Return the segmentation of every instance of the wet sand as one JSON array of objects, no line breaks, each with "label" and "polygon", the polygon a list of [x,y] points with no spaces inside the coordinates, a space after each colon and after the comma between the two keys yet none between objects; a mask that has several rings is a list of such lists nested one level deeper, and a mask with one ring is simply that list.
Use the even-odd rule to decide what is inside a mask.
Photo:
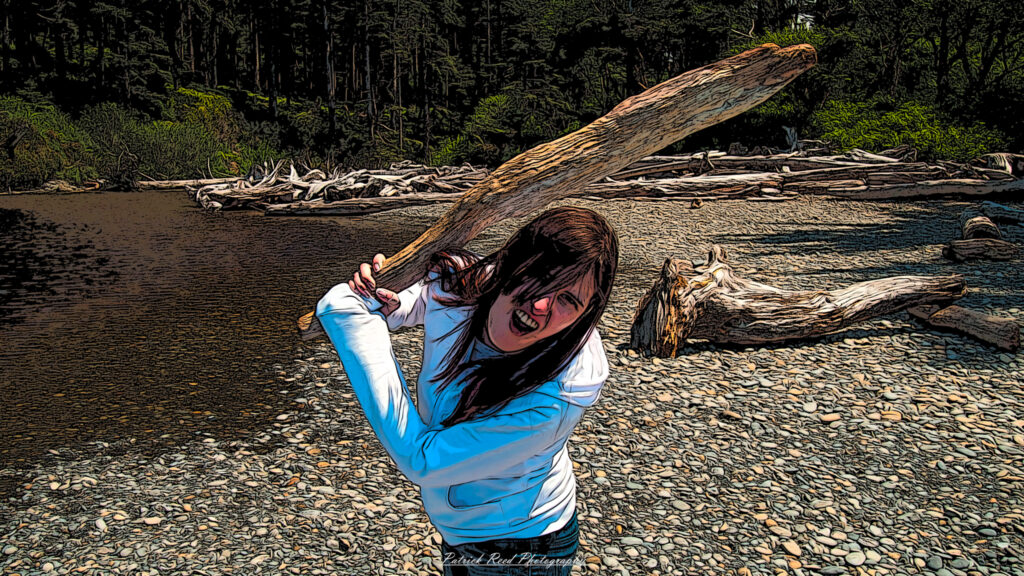
[{"label": "wet sand", "polygon": [[[263,426],[288,403],[281,392],[291,385],[278,378],[279,365],[302,354],[293,321],[360,259],[369,256],[375,248],[389,253],[405,244],[430,223],[401,217],[394,228],[383,230],[378,223],[361,219],[271,219],[255,213],[205,213],[194,207],[183,192],[85,194],[58,196],[28,195],[0,196],[0,341],[0,403],[0,467],[26,468],[55,451],[104,450],[103,444],[125,439],[153,448],[177,445],[199,436],[229,439]],[[0,486],[0,498],[9,495],[13,486]]]}]

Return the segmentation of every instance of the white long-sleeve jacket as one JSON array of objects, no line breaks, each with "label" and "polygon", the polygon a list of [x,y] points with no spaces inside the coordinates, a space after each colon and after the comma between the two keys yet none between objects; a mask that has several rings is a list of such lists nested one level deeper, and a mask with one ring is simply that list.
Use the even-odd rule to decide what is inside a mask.
[{"label": "white long-sleeve jacket", "polygon": [[[436,300],[447,295],[436,281],[424,280],[399,294],[401,305],[385,319],[377,301],[358,296],[345,284],[336,285],[318,303],[316,315],[332,341],[370,425],[401,472],[420,487],[425,510],[445,541],[452,545],[503,538],[530,538],[555,531],[567,523],[575,510],[575,479],[565,443],[587,408],[595,402],[608,375],[608,364],[597,330],[593,330],[583,348],[562,372],[530,393],[514,400],[491,416],[443,428],[440,424],[455,408],[463,385],[457,380],[444,389],[433,379],[442,370],[444,356],[460,336],[458,328],[471,309],[443,305]],[[422,369],[417,382],[417,401],[415,407],[392,349],[389,330],[422,324],[425,328]],[[469,354],[473,357],[497,353],[477,342]]]}]

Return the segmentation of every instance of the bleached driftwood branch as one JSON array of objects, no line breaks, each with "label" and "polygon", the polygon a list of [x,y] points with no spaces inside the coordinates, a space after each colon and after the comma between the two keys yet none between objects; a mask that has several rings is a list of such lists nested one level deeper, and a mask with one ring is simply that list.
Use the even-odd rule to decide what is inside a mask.
[{"label": "bleached driftwood branch", "polygon": [[634,315],[631,331],[631,348],[663,357],[672,356],[687,339],[700,339],[722,344],[761,345],[799,339],[813,338],[836,332],[859,322],[919,305],[937,303],[947,304],[963,296],[966,291],[965,280],[959,275],[937,277],[909,276],[888,277],[859,283],[835,291],[785,290],[740,277],[727,263],[724,247],[712,246],[706,265],[697,267],[680,259],[667,259],[659,278],[641,300]]}]

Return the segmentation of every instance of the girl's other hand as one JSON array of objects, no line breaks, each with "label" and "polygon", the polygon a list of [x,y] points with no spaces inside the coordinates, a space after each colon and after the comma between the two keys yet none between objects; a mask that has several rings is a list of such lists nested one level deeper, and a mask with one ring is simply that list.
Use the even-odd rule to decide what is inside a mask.
[{"label": "girl's other hand", "polygon": [[374,297],[383,305],[381,311],[387,316],[399,307],[399,300],[395,292],[381,288],[377,288],[373,273],[379,271],[383,266],[386,260],[384,255],[379,253],[373,257],[372,263],[362,263],[354,274],[352,279],[348,283],[352,291],[364,297]]}]

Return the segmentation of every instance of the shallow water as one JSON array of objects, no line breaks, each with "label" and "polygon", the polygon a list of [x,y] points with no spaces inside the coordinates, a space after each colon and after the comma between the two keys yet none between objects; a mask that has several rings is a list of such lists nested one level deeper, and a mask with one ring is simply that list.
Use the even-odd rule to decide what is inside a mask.
[{"label": "shallow water", "polygon": [[[198,210],[181,191],[167,192],[0,196],[0,421],[0,467],[26,468],[56,449],[98,450],[96,442],[130,441],[157,448],[207,436],[228,439],[251,433],[294,404],[272,365],[283,364],[304,353],[293,324],[332,285],[348,277],[356,262],[378,250],[391,254],[423,230],[407,223],[384,231],[377,222],[361,219],[269,218],[250,212],[209,213]],[[12,487],[0,486],[0,497]]]}]

